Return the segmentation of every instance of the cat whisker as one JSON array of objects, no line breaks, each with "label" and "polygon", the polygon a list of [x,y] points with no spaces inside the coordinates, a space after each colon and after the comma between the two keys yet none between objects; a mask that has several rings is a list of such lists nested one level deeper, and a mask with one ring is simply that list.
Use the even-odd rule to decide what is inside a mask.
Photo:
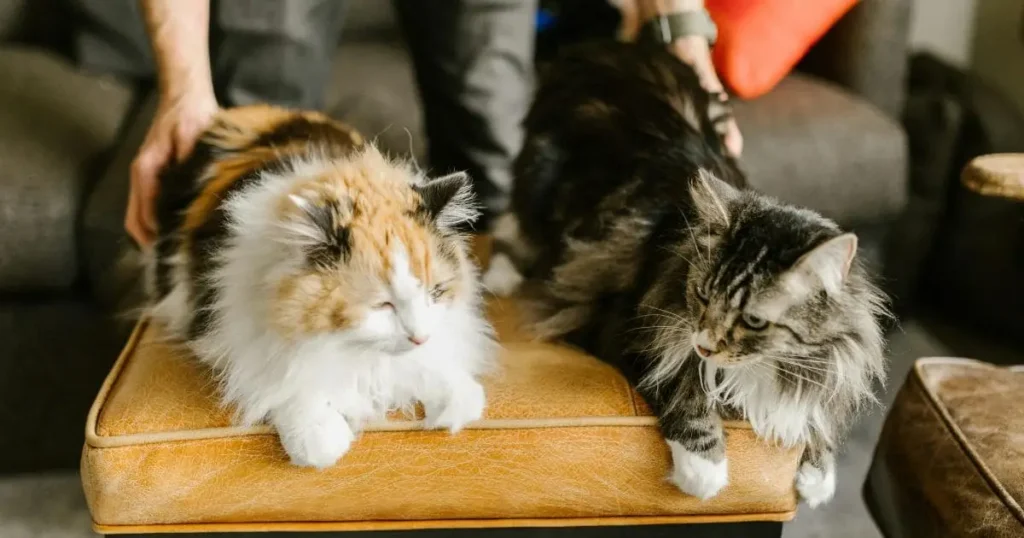
[{"label": "cat whisker", "polygon": [[636,316],[635,319],[641,319],[647,317],[659,316],[665,318],[669,321],[676,322],[683,325],[689,325],[692,323],[688,319],[681,315],[651,306],[645,306],[645,308],[656,310],[656,312]]},{"label": "cat whisker", "polygon": [[773,355],[775,358],[795,361],[799,361],[803,363],[816,364],[832,364],[833,361],[817,357],[805,356],[783,355]]},{"label": "cat whisker", "polygon": [[791,361],[780,358],[773,357],[778,364],[792,366],[798,369],[804,369],[810,371],[827,373],[833,371],[830,369],[821,367],[820,365],[808,364],[796,361]]},{"label": "cat whisker", "polygon": [[[699,245],[694,232],[693,233],[693,228],[688,219],[688,218],[682,208],[679,208],[680,215],[682,216],[693,241],[694,245]],[[708,260],[710,260],[710,248],[709,251],[709,255],[707,259],[701,259],[702,263],[708,263]],[[696,250],[699,257],[701,254],[698,246]]]},{"label": "cat whisker", "polygon": [[829,388],[824,384],[818,381],[811,379],[796,372],[791,371],[782,369],[775,370],[783,375],[799,382],[806,382],[816,386],[827,391]]}]

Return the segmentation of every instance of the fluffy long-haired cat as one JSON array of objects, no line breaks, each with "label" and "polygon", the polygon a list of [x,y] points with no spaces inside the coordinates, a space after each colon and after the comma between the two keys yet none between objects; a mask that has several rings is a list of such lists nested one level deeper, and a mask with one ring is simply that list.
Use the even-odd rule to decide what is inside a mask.
[{"label": "fluffy long-haired cat", "polygon": [[566,53],[547,70],[526,123],[527,140],[518,161],[511,213],[500,218],[495,231],[495,255],[483,283],[497,293],[508,293],[520,286],[534,307],[532,327],[539,337],[568,339],[620,368],[654,409],[673,456],[673,481],[685,492],[707,500],[728,484],[722,417],[746,418],[761,438],[787,446],[805,445],[795,487],[812,507],[830,499],[836,486],[834,454],[857,410],[873,399],[872,383],[884,379],[883,335],[878,323],[885,302],[858,261],[856,237],[814,212],[787,205],[747,189],[743,173],[724,151],[709,110],[715,107],[691,69],[660,48],[615,43],[588,44]]},{"label": "fluffy long-haired cat", "polygon": [[221,111],[189,157],[162,177],[157,213],[159,233],[147,275],[151,298],[150,315],[218,373],[224,402],[235,407],[242,425],[267,421],[275,428],[293,464],[322,468],[333,465],[347,450],[364,423],[393,409],[421,402],[427,427],[457,430],[481,416],[486,400],[479,379],[496,350],[492,329],[481,313],[477,277],[465,237],[456,229],[477,217],[468,177],[460,173],[428,180],[410,164],[387,158],[353,131],[319,114],[253,105]]}]

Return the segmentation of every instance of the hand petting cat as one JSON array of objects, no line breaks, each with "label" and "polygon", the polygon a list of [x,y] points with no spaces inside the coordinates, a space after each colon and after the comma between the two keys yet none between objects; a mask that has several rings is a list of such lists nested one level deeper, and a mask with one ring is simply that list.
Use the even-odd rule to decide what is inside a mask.
[{"label": "hand petting cat", "polygon": [[[711,111],[714,122],[727,150],[732,156],[737,158],[741,155],[743,147],[743,138],[737,123],[731,112],[728,95],[716,71],[711,58],[711,46],[707,37],[700,35],[683,35],[674,39],[666,48],[676,57],[692,67],[697,74],[702,87],[720,101],[720,109]],[[700,11],[704,9],[705,0],[608,0],[619,9],[622,19],[619,38],[625,41],[636,41],[643,26],[656,17],[662,15]]]}]

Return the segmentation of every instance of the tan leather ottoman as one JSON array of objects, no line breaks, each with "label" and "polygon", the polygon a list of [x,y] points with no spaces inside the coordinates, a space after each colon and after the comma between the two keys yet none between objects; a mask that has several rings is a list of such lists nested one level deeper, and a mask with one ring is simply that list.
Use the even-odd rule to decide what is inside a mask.
[{"label": "tan leather ottoman", "polygon": [[[797,501],[792,484],[800,450],[783,451],[761,443],[744,423],[727,424],[730,483],[717,498],[705,503],[681,493],[667,481],[670,455],[646,406],[615,370],[598,360],[565,347],[528,341],[516,331],[514,302],[492,302],[489,307],[504,345],[501,376],[486,381],[489,401],[485,418],[454,437],[445,432],[419,431],[417,421],[397,416],[366,431],[339,464],[323,472],[291,466],[270,429],[231,427],[228,411],[218,407],[213,385],[197,361],[176,354],[153,325],[140,324],[105,383],[89,415],[81,468],[84,487],[96,530],[106,534],[182,532],[568,527],[755,522],[738,536],[779,536],[782,521],[792,519]],[[692,537],[722,525],[697,525]]]},{"label": "tan leather ottoman", "polygon": [[999,538],[1024,537],[1024,366],[1002,367],[968,359],[928,358],[918,360],[888,414],[865,485],[865,497],[873,517],[887,538],[929,538],[958,537]]}]

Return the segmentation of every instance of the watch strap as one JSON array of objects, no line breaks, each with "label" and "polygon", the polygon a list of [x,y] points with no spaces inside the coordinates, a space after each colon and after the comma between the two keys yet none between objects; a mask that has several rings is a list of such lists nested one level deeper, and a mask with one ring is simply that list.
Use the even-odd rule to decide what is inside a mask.
[{"label": "watch strap", "polygon": [[669,44],[682,37],[695,35],[705,37],[711,46],[717,41],[717,27],[706,10],[700,9],[659,15],[648,21],[644,28],[649,37],[664,44]]}]

